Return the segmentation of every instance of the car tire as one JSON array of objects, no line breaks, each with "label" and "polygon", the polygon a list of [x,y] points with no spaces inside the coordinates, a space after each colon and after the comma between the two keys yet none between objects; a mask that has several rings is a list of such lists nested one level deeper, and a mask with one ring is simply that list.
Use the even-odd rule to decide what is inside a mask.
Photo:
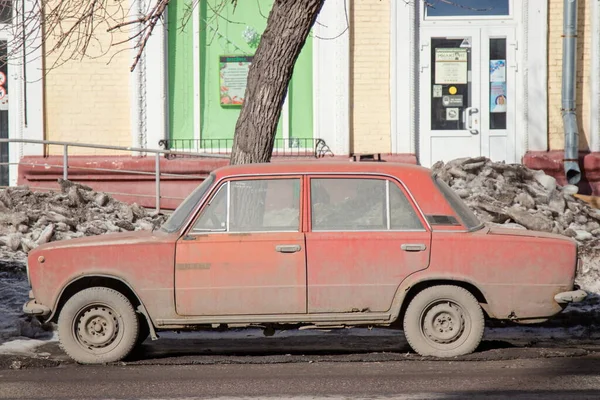
[{"label": "car tire", "polygon": [[93,287],[81,291],[69,298],[60,312],[58,323],[58,331],[61,347],[76,362],[84,364],[94,364],[115,362],[123,359],[129,355],[135,345],[139,335],[139,320],[131,303],[124,295],[117,291],[106,287]]},{"label": "car tire", "polygon": [[467,290],[461,287],[450,285],[441,285],[427,288],[418,293],[409,303],[404,316],[403,327],[406,338],[409,344],[414,351],[423,356],[446,357],[453,357],[473,353],[479,345],[483,336],[485,321],[483,311],[476,298]]}]

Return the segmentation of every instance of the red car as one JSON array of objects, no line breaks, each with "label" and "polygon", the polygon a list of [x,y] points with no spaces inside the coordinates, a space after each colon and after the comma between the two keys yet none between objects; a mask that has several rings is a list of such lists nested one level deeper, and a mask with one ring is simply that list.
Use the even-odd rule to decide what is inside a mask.
[{"label": "red car", "polygon": [[418,354],[448,357],[474,352],[482,339],[485,318],[508,320],[526,324],[543,321],[560,312],[570,302],[582,301],[587,294],[573,285],[578,262],[576,241],[562,236],[530,231],[485,227],[453,191],[424,167],[381,162],[288,162],[224,167],[214,171],[172,214],[161,228],[152,232],[121,233],[50,243],[33,250],[28,257],[28,274],[32,288],[30,301],[23,306],[26,313],[57,322],[60,340],[65,351],[80,364],[118,361],[149,336],[156,340],[158,331],[223,327],[257,326],[273,328],[285,323],[318,327],[377,326],[402,326],[409,344]]}]

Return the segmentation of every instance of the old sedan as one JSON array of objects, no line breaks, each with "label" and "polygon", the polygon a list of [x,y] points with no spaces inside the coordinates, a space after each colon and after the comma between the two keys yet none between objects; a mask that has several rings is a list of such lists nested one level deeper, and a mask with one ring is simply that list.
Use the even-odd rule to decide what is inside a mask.
[{"label": "old sedan", "polygon": [[570,302],[582,300],[587,294],[573,286],[578,263],[576,242],[565,237],[539,232],[485,227],[453,191],[424,167],[382,162],[288,162],[224,167],[214,171],[177,209],[158,231],[109,234],[46,244],[29,253],[28,274],[32,290],[23,311],[57,323],[62,348],[79,363],[102,363],[124,359],[138,343],[162,330],[207,329],[226,326],[259,326],[271,329],[280,324],[325,328],[363,325],[401,327],[409,343],[418,354],[448,357],[474,352],[482,339],[485,317],[527,323],[540,322],[560,312]]}]

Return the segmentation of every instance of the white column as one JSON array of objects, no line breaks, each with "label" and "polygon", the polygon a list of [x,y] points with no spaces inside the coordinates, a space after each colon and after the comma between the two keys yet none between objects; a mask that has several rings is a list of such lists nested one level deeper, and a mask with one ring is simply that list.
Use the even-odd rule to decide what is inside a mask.
[{"label": "white column", "polygon": [[[7,79],[8,83],[9,113],[9,139],[23,139],[44,140],[44,98],[43,94],[44,86],[41,39],[41,35],[29,35],[25,45],[28,50],[24,60],[22,49],[9,48],[8,52],[13,56],[9,63]],[[9,163],[18,163],[23,156],[36,155],[43,155],[43,146],[32,144],[18,144],[14,143],[9,145]],[[22,2],[15,2],[13,16],[15,24],[22,20]],[[9,167],[9,179],[11,185],[16,185],[18,176],[18,165]],[[32,2],[25,2],[25,13],[30,12],[33,6]],[[4,38],[10,43],[12,38]],[[10,29],[10,33],[19,31]],[[19,39],[14,42],[19,43]]]},{"label": "white column", "polygon": [[526,58],[524,77],[526,83],[523,87],[526,101],[522,104],[525,108],[521,110],[525,125],[517,128],[518,132],[522,129],[523,135],[528,135],[525,141],[517,141],[517,146],[527,147],[521,149],[517,148],[517,152],[520,157],[527,151],[548,151],[548,127],[547,123],[548,113],[547,88],[547,59],[548,1],[530,1],[523,3],[527,9],[522,11],[527,18],[523,23],[522,45],[523,49],[519,53]]},{"label": "white column", "polygon": [[314,38],[313,43],[313,100],[314,137],[324,139],[335,155],[348,155],[350,150],[349,146],[350,112],[349,108],[350,102],[350,0],[326,0],[313,29]]},{"label": "white column", "polygon": [[592,152],[600,152],[600,0],[593,0],[590,2],[591,12],[591,30],[592,34],[591,41],[591,73],[592,79],[590,79],[590,118],[590,147]]},{"label": "white column", "polygon": [[[144,55],[142,55],[130,77],[130,118],[131,140],[131,146],[139,148],[144,146],[143,140],[145,120],[143,122],[143,98],[144,76]],[[134,10],[133,16],[141,16],[144,11],[145,0],[130,0],[131,9]],[[132,61],[136,56],[139,49],[133,48],[130,51]],[[141,28],[141,25],[135,25],[136,29],[130,34],[133,36],[137,34]],[[137,39],[132,39],[132,44],[137,43]],[[135,156],[140,154],[134,152],[131,154]]]},{"label": "white column", "polygon": [[415,7],[418,7],[419,2],[407,2],[391,1],[391,13],[390,30],[391,34],[390,49],[390,61],[391,121],[391,140],[393,153],[399,153],[416,154],[416,143],[417,127],[415,123],[416,101],[415,93],[418,87],[418,75],[414,75],[414,63],[419,63],[418,56],[415,50],[419,44],[414,43],[415,35],[415,30],[419,29],[416,19]]},{"label": "white column", "polygon": [[150,149],[160,149],[159,141],[168,137],[168,63],[167,34],[166,25],[162,22],[168,17],[165,13],[164,19],[159,21],[156,25],[151,36],[148,41],[145,51],[145,86],[146,146]]}]

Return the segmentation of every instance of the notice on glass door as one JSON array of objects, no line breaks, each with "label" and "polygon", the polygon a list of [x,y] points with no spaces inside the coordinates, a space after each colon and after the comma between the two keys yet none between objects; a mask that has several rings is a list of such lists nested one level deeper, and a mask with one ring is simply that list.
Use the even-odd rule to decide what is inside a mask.
[{"label": "notice on glass door", "polygon": [[467,84],[468,64],[468,54],[466,48],[435,48],[435,84],[441,85],[446,84]]},{"label": "notice on glass door", "polygon": [[506,82],[492,82],[490,85],[490,113],[503,113],[507,111],[506,104],[507,99],[506,96]]},{"label": "notice on glass door", "polygon": [[490,82],[506,82],[506,60],[490,60]]}]

